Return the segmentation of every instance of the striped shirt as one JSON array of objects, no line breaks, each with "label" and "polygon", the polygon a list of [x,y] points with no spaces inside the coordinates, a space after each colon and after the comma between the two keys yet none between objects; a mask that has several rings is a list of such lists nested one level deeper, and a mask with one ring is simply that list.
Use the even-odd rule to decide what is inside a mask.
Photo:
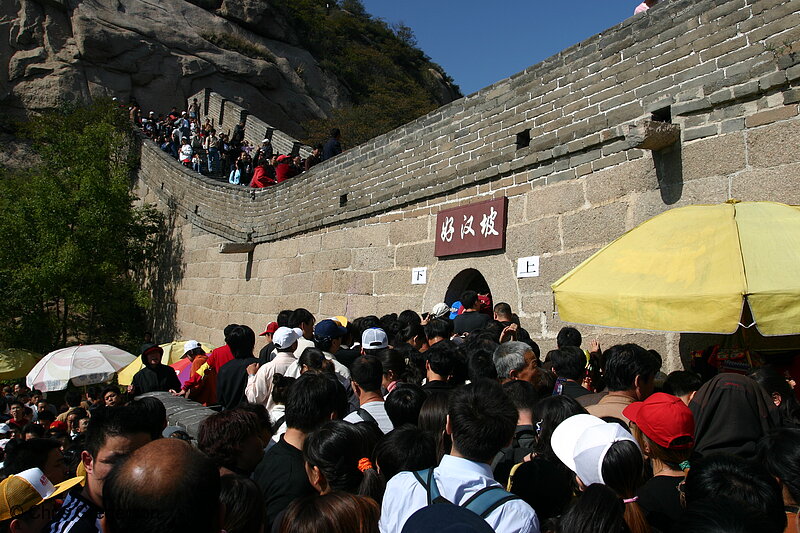
[{"label": "striped shirt", "polygon": [[69,492],[61,507],[58,511],[55,518],[43,531],[50,533],[102,533],[100,521],[103,514],[102,510],[81,495],[82,488],[78,488]]}]

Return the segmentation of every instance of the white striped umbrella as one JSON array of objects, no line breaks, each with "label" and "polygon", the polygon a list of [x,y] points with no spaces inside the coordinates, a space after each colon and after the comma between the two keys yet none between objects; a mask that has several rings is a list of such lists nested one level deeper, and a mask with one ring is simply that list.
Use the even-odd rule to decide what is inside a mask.
[{"label": "white striped umbrella", "polygon": [[26,382],[28,386],[44,392],[62,390],[66,389],[70,381],[76,386],[83,386],[100,383],[110,380],[116,372],[124,368],[137,357],[112,345],[98,344],[96,345],[79,345],[53,351],[42,358],[27,375]]}]

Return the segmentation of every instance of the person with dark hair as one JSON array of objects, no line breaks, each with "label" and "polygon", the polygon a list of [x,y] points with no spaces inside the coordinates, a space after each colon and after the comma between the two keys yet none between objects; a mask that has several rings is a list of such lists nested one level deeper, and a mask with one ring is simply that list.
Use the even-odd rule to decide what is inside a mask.
[{"label": "person with dark hair", "polygon": [[559,521],[557,530],[561,533],[624,533],[629,531],[624,516],[626,506],[613,490],[602,484],[596,483],[589,486],[562,517]]},{"label": "person with dark hair", "polygon": [[86,393],[86,398],[89,403],[89,410],[99,407],[103,406],[103,402],[100,387],[93,385],[87,388]]},{"label": "person with dark hair", "polygon": [[498,380],[497,369],[493,361],[493,355],[494,351],[489,351],[482,348],[479,348],[468,353],[467,358],[467,376],[471,383],[482,379]]},{"label": "person with dark hair", "polygon": [[612,346],[604,353],[605,361],[605,374],[606,384],[609,392],[597,404],[586,407],[589,414],[600,418],[607,417],[613,417],[622,420],[627,424],[628,420],[623,413],[623,409],[635,401],[643,401],[654,392],[654,381],[657,370],[657,363],[651,354],[643,348],[634,344]]},{"label": "person with dark hair", "polygon": [[270,419],[272,422],[272,428],[273,434],[272,441],[276,443],[280,437],[287,430],[285,419],[285,406],[288,394],[290,388],[296,380],[295,378],[289,378],[276,373],[273,377],[273,383],[271,399],[275,406],[269,412]]},{"label": "person with dark hair", "polygon": [[72,390],[68,390],[65,395],[65,402],[68,407],[67,411],[61,413],[57,415],[56,420],[61,422],[65,422],[68,415],[72,410],[76,408],[81,407],[81,395],[78,391]]},{"label": "person with dark hair", "polygon": [[760,531],[767,533],[782,533],[787,525],[787,516],[785,512],[781,489],[777,481],[759,464],[737,456],[717,453],[703,458],[693,463],[691,468],[687,474],[683,492],[685,496],[687,513],[692,511],[694,505],[705,500],[713,500],[722,495],[734,501],[760,524]]},{"label": "person with dark hair", "polygon": [[790,428],[781,428],[773,431],[759,441],[757,448],[757,459],[764,467],[771,476],[777,480],[781,489],[783,500],[789,526],[787,530],[796,533],[800,515],[798,513],[798,504],[800,504],[800,455],[800,429]]},{"label": "person with dark hair", "polygon": [[387,348],[378,352],[375,357],[379,359],[382,369],[382,377],[381,390],[384,395],[387,395],[396,389],[397,386],[403,383],[414,383],[418,382],[418,376],[416,370],[401,352],[392,348]]},{"label": "person with dark hair", "polygon": [[25,416],[25,404],[19,401],[15,400],[9,403],[9,411],[11,418],[5,422],[10,426],[10,427],[18,432],[21,432],[22,428],[30,422],[29,418]]},{"label": "person with dark hair", "polygon": [[438,462],[435,440],[430,433],[422,430],[413,425],[408,424],[398,427],[384,437],[377,445],[374,452],[375,465],[386,481],[403,471],[415,471],[435,467]]},{"label": "person with dark hair", "polygon": [[780,419],[781,426],[786,427],[796,428],[800,427],[800,405],[794,392],[793,387],[787,380],[787,378],[773,367],[764,365],[748,375],[757,382],[762,388],[772,399],[777,408]]},{"label": "person with dark hair", "polygon": [[266,443],[263,439],[261,425],[255,413],[240,409],[232,409],[210,415],[202,421],[199,427],[197,439],[197,448],[215,462],[219,469],[220,475],[237,474],[246,477],[250,476],[263,458]]},{"label": "person with dark hair", "polygon": [[122,396],[118,387],[114,386],[108,386],[103,389],[102,394],[103,401],[105,407],[114,407],[122,405],[123,401]]},{"label": "person with dark hair", "polygon": [[664,383],[662,388],[665,393],[670,394],[679,398],[688,406],[696,393],[702,385],[702,381],[699,375],[692,371],[678,370],[670,373]]},{"label": "person with dark hair", "polygon": [[322,151],[322,161],[325,161],[334,157],[342,152],[342,148],[340,140],[341,133],[339,128],[333,128],[330,132],[330,137],[323,146]]},{"label": "person with dark hair", "polygon": [[489,465],[496,455],[512,438],[518,417],[518,411],[498,383],[485,380],[458,388],[450,394],[446,432],[453,438],[451,455],[445,455],[438,467],[420,472],[400,472],[389,481],[384,497],[380,525],[382,533],[399,532],[410,516],[431,502],[434,492],[454,505],[468,506],[471,497],[483,489],[490,488],[499,498],[493,508],[480,510],[487,523],[496,530],[507,532],[539,532],[539,523],[535,512],[527,503],[506,493],[494,479]]},{"label": "person with dark hair", "polygon": [[516,326],[516,340],[527,343],[532,342],[529,334],[525,329],[520,326],[518,317],[513,313],[510,305],[505,302],[501,302],[494,305],[493,312],[493,319],[498,322],[505,328],[514,325]]},{"label": "person with dark hair", "polygon": [[35,438],[27,440],[13,440],[6,444],[3,471],[4,476],[13,475],[34,468],[40,469],[52,483],[57,484],[67,479],[68,474],[64,457],[61,451],[59,443],[55,440],[43,438]]},{"label": "person with dark hair", "polygon": [[678,485],[684,480],[694,445],[694,417],[688,407],[678,397],[663,393],[655,393],[642,402],[635,402],[625,408],[624,413],[631,421],[631,430],[645,457],[651,464],[653,475],[637,492],[638,502],[642,507],[649,524],[660,531],[668,531],[682,515],[684,510],[679,499]]},{"label": "person with dark hair", "polygon": [[106,478],[114,465],[120,462],[136,450],[152,440],[150,423],[143,415],[143,411],[131,407],[124,406],[96,410],[91,419],[86,434],[85,449],[81,454],[81,461],[86,473],[85,486],[76,488],[70,492],[53,520],[45,531],[52,533],[99,533],[99,520],[104,508],[103,491]]},{"label": "person with dark hair", "polygon": [[176,392],[181,390],[181,385],[173,368],[166,365],[162,364],[163,350],[159,345],[152,344],[144,347],[141,356],[142,361],[144,365],[142,369],[134,375],[131,384],[128,388],[128,392],[133,396],[137,396],[149,392],[163,391]]},{"label": "person with dark hair", "polygon": [[450,341],[443,341],[435,343],[425,354],[427,358],[426,367],[427,381],[422,388],[428,393],[452,390],[457,384],[455,376],[465,373],[466,367],[461,351],[455,344]]},{"label": "person with dark hair", "polygon": [[[45,436],[45,429],[42,425],[35,423],[28,423],[22,428],[21,432],[23,440],[28,440],[44,438]],[[88,420],[88,416],[81,419],[84,420]]]},{"label": "person with dark hair", "polygon": [[278,533],[309,533],[314,532],[337,533],[378,533],[378,521],[380,513],[380,507],[373,499],[344,492],[334,491],[320,496],[310,496],[297,500],[290,505],[279,524]]},{"label": "person with dark hair", "polygon": [[579,348],[572,346],[566,346],[557,350],[554,350],[549,353],[553,368],[553,372],[557,377],[556,389],[560,390],[560,394],[576,399],[591,393],[581,385],[586,373],[586,360],[584,352]]},{"label": "person with dark hair", "polygon": [[233,328],[225,340],[230,347],[234,359],[225,364],[219,372],[217,379],[217,400],[219,404],[228,409],[233,409],[246,400],[245,391],[248,380],[248,366],[258,363],[258,359],[253,356],[253,352],[255,344],[255,334],[252,329],[244,325]]},{"label": "person with dark hair", "polygon": [[159,399],[152,397],[143,397],[135,400],[129,403],[127,407],[137,414],[137,418],[145,420],[149,428],[152,440],[155,440],[161,437],[163,431],[168,425],[167,413],[164,405]]},{"label": "person with dark hair", "polygon": [[450,453],[451,449],[451,440],[446,431],[447,416],[450,391],[445,391],[429,393],[420,410],[418,420],[418,427],[432,435],[435,441],[437,457],[437,464],[445,455]]},{"label": "person with dark hair", "polygon": [[314,340],[314,327],[316,320],[313,314],[305,308],[298,308],[293,311],[289,317],[287,328],[295,329],[299,329],[304,333],[298,340],[298,345],[295,351],[295,358],[298,358],[307,347],[315,347]]},{"label": "person with dark hair", "polygon": [[220,491],[220,503],[224,508],[222,529],[228,533],[264,533],[264,509],[262,496],[259,487],[250,479],[234,474],[227,474],[220,477],[221,486]]},{"label": "person with dark hair", "polygon": [[[696,502],[684,512],[672,531],[683,533],[763,533],[764,530],[758,516],[755,516],[733,499],[723,495],[717,495],[714,497]],[[786,533],[792,531],[787,528]]]},{"label": "person with dark hair", "polygon": [[394,428],[397,428],[405,424],[418,425],[419,414],[427,398],[426,394],[422,388],[414,384],[400,383],[386,398],[384,405],[385,410]]},{"label": "person with dark hair", "polygon": [[375,423],[384,434],[390,432],[394,427],[386,411],[383,397],[381,393],[381,387],[383,376],[383,369],[380,360],[375,356],[364,355],[354,361],[352,368],[352,384],[353,390],[359,401],[359,408],[345,417],[344,421],[352,423],[366,422]]},{"label": "person with dark hair", "polygon": [[514,404],[518,413],[517,425],[510,446],[506,446],[498,452],[491,464],[495,480],[506,486],[510,472],[515,465],[523,461],[523,458],[531,453],[536,439],[536,432],[534,427],[532,411],[536,399],[533,387],[528,381],[515,380],[504,383],[502,388]]},{"label": "person with dark hair", "polygon": [[462,293],[460,300],[463,306],[463,312],[456,317],[453,322],[454,331],[457,335],[470,334],[477,330],[485,327],[490,320],[489,316],[480,312],[481,304],[476,291],[468,290]]},{"label": "person with dark hair", "polygon": [[773,429],[779,426],[779,413],[770,396],[752,379],[745,376],[731,373],[724,373],[716,376],[702,386],[693,399],[689,406],[695,418],[695,451],[702,455],[718,452],[734,454],[746,458],[751,458],[755,455],[756,443]]},{"label": "person with dark hair", "polygon": [[450,320],[442,318],[437,318],[429,321],[424,327],[425,334],[429,348],[442,341],[450,340],[453,335],[453,324]]},{"label": "person with dark hair", "polygon": [[286,405],[286,418],[287,430],[277,443],[268,450],[254,472],[253,477],[263,494],[266,511],[266,531],[270,530],[279,512],[283,510],[295,499],[315,492],[310,484],[306,473],[302,450],[307,435],[319,427],[326,421],[335,417],[344,392],[336,379],[322,374],[308,372],[300,376],[289,389]]},{"label": "person with dark hair", "polygon": [[105,504],[104,533],[181,532],[204,533],[219,533],[221,529],[220,496],[220,479],[213,461],[182,440],[169,438],[154,441],[134,451],[127,460],[116,465],[110,473],[103,489],[103,500]]},{"label": "person with dark hair", "polygon": [[565,326],[558,333],[556,342],[558,349],[569,346],[580,348],[582,341],[582,337],[580,333],[575,327]]},{"label": "person with dark hair", "polygon": [[375,467],[373,452],[382,435],[372,424],[352,424],[342,421],[332,420],[324,424],[318,429],[308,435],[304,443],[303,452],[306,464],[306,470],[311,484],[321,495],[331,491],[338,490],[369,497],[380,503],[386,483]]}]

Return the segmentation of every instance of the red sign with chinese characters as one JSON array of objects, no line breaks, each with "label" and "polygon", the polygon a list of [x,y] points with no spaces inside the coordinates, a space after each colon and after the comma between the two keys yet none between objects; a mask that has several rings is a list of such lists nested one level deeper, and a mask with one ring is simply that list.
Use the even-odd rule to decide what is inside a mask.
[{"label": "red sign with chinese characters", "polygon": [[445,210],[438,213],[437,219],[435,253],[436,258],[475,252],[501,249],[505,248],[505,242],[507,219],[507,197],[496,199]]}]

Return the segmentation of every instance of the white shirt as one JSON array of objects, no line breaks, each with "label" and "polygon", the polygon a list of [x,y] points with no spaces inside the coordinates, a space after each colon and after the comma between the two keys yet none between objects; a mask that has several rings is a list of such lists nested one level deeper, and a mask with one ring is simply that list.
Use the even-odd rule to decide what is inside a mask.
[{"label": "white shirt", "polygon": [[262,365],[254,376],[248,375],[248,379],[245,389],[245,395],[249,403],[258,403],[266,406],[268,410],[272,409],[275,405],[271,396],[273,388],[273,376],[277,374],[286,375],[287,370],[296,360],[292,352],[277,352],[276,357],[271,361]]},{"label": "white shirt", "polygon": [[[445,454],[439,466],[434,469],[434,479],[442,497],[455,504],[464,503],[471,495],[488,486],[503,487],[493,479],[490,466]],[[427,491],[417,480],[412,472],[400,472],[388,482],[383,500],[379,528],[381,533],[400,533],[404,524],[413,513],[427,505]],[[522,500],[512,500],[495,509],[485,520],[497,533],[539,533],[539,521],[534,510]]]},{"label": "white shirt", "polygon": [[[386,412],[384,402],[375,400],[361,405],[360,407],[370,414],[374,418],[382,432],[386,434],[393,430],[393,425]],[[360,422],[365,421],[357,412],[353,412],[344,418],[344,421],[355,424]]]},{"label": "white shirt", "polygon": [[285,405],[281,404],[276,404],[270,411],[269,413],[271,421],[274,424],[283,417],[284,419],[280,426],[272,438],[272,442],[277,443],[282,435],[286,432],[287,428],[285,417]]}]

